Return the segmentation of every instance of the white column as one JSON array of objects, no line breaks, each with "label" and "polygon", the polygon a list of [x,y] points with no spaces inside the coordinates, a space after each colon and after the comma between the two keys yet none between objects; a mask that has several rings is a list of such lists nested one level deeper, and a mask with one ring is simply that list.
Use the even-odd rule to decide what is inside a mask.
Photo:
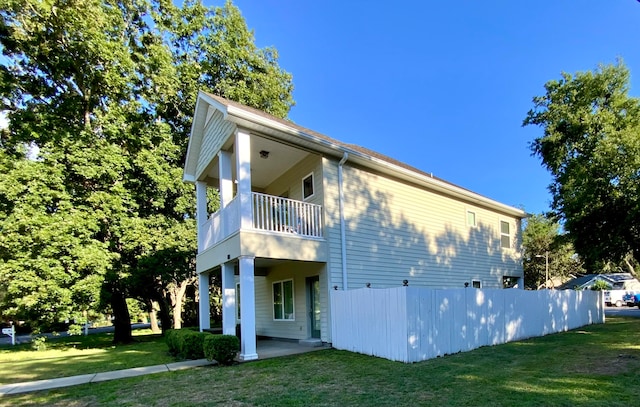
[{"label": "white column", "polygon": [[223,263],[221,272],[222,276],[222,293],[223,297],[222,299],[223,303],[222,310],[222,324],[223,334],[228,335],[235,335],[236,333],[235,329],[236,323],[236,296],[234,276],[234,266],[232,262]]},{"label": "white column", "polygon": [[199,273],[199,319],[200,333],[205,329],[209,329],[210,327],[209,286],[209,273]]},{"label": "white column", "polygon": [[240,289],[241,328],[241,350],[239,356],[240,360],[253,360],[258,358],[256,347],[255,297],[254,274],[254,257],[244,256],[239,257]]},{"label": "white column", "polygon": [[237,177],[238,185],[237,196],[239,199],[241,220],[240,225],[240,229],[249,229],[253,227],[251,204],[251,173],[250,150],[250,135],[243,130],[239,129],[236,134],[235,142],[235,146],[237,170]]},{"label": "white column", "polygon": [[233,190],[232,167],[231,154],[226,151],[220,151],[218,155],[219,161],[219,173],[220,187],[219,191],[220,199],[220,209],[225,208],[233,198]]},{"label": "white column", "polygon": [[208,220],[207,201],[206,191],[207,189],[207,184],[202,181],[196,181],[196,199],[197,197],[196,206],[197,227],[198,249],[199,253],[203,249],[202,245],[204,240],[203,237],[205,234],[203,227],[204,223]]}]

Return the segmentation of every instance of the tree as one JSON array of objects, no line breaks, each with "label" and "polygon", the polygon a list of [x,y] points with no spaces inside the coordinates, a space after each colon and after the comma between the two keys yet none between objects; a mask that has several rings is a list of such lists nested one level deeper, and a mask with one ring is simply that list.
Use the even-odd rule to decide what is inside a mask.
[{"label": "tree", "polygon": [[98,228],[93,219],[81,208],[71,209],[70,198],[61,182],[63,170],[58,166],[46,169],[46,163],[29,160],[10,160],[5,152],[0,149],[0,245],[0,284],[5,292],[2,299],[3,319],[35,321],[43,328],[54,326],[60,320],[83,319],[83,311],[97,308],[101,284],[110,255],[105,245],[93,239],[91,235]]},{"label": "tree", "polygon": [[536,289],[545,286],[547,261],[549,270],[549,280],[560,277],[563,281],[570,276],[584,272],[581,262],[574,252],[572,243],[563,235],[559,233],[560,227],[558,223],[552,219],[538,213],[527,218],[523,234],[523,264],[525,279],[525,283],[528,288]]},{"label": "tree", "polygon": [[[22,314],[35,316],[43,309],[49,310],[51,319],[63,318],[96,303],[95,291],[87,298],[75,301],[82,288],[100,288],[101,305],[110,307],[115,319],[115,342],[126,342],[132,340],[126,298],[138,298],[145,304],[160,303],[164,328],[172,307],[174,319],[179,319],[184,286],[194,279],[195,233],[193,187],[181,181],[189,128],[197,91],[201,88],[284,117],[293,103],[291,76],[278,67],[275,49],[257,49],[240,13],[229,1],[221,8],[210,9],[190,0],[181,8],[168,1],[70,0],[62,4],[37,0],[0,0],[0,41],[4,58],[0,59],[0,110],[7,111],[11,126],[2,136],[0,192],[0,283],[7,287],[3,302]],[[26,153],[28,146],[37,146],[37,158]]]},{"label": "tree", "polygon": [[547,82],[545,86],[546,95],[533,98],[534,106],[524,121],[524,125],[536,125],[544,128],[544,134],[533,141],[531,148],[533,154],[539,156],[553,178],[549,188],[553,198],[552,209],[562,222],[580,256],[592,271],[600,263],[609,261],[617,263],[629,255],[634,258],[636,263],[640,260],[640,100],[629,96],[629,71],[620,61],[616,65],[602,65],[592,72],[579,72],[574,75],[563,73],[561,79]]}]

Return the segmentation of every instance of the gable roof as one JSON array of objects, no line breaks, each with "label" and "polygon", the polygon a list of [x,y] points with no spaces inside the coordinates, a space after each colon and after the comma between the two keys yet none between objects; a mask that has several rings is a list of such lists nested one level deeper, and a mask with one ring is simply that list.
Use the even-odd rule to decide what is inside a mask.
[{"label": "gable roof", "polygon": [[600,280],[604,281],[611,285],[622,282],[636,280],[630,273],[602,273],[600,274],[588,274],[578,277],[572,279],[559,286],[558,289],[573,289],[577,287],[581,288],[583,287],[587,287],[593,284],[595,281]]},{"label": "gable roof", "polygon": [[268,132],[272,135],[298,145],[338,158],[345,157],[349,160],[364,166],[411,182],[448,195],[452,195],[478,205],[488,207],[514,217],[524,218],[528,215],[522,210],[496,201],[459,186],[402,162],[359,145],[345,143],[296,124],[289,120],[279,118],[257,109],[200,90],[198,95],[185,166],[184,177],[185,181],[195,181],[198,150],[201,142],[209,105],[222,112],[224,119],[234,122],[239,126],[260,132]]}]

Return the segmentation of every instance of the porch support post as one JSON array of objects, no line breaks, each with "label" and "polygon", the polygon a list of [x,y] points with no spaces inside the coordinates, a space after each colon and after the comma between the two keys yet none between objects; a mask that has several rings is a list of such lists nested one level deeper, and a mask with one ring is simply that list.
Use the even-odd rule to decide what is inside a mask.
[{"label": "porch support post", "polygon": [[199,324],[200,332],[206,329],[210,329],[210,309],[209,302],[210,304],[209,295],[209,272],[204,272],[199,274]]},{"label": "porch support post", "polygon": [[258,358],[256,347],[256,330],[254,269],[255,258],[248,256],[242,256],[239,258],[240,288],[241,329],[241,350],[239,356],[240,360],[254,360]]},{"label": "porch support post", "polygon": [[234,265],[232,262],[222,263],[221,269],[222,281],[222,296],[223,294],[222,302],[222,324],[223,334],[228,335],[236,335],[235,327],[236,325],[236,291],[234,277]]},{"label": "porch support post", "polygon": [[250,137],[249,133],[242,129],[238,129],[236,135],[235,141],[238,188],[237,193],[239,200],[240,210],[240,229],[251,229],[253,225],[251,203],[251,177],[250,142]]},{"label": "porch support post", "polygon": [[204,241],[203,237],[205,232],[203,228],[204,223],[208,220],[207,201],[206,190],[207,192],[207,186],[206,182],[200,181],[196,181],[196,205],[197,227],[198,247],[198,251],[200,251],[204,248],[202,246]]},{"label": "porch support post", "polygon": [[232,168],[231,155],[229,152],[221,150],[218,155],[219,161],[220,197],[220,208],[222,209],[226,207],[233,198],[233,191]]}]

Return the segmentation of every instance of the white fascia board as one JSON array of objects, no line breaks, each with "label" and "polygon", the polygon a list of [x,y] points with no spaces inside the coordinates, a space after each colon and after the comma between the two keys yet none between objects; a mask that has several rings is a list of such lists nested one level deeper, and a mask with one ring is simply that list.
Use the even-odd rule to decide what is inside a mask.
[{"label": "white fascia board", "polygon": [[234,106],[228,106],[227,110],[230,120],[242,125],[242,121],[247,121],[279,131],[290,135],[294,135],[323,147],[321,150],[334,152],[337,157],[342,157],[345,151],[350,155],[350,161],[359,162],[366,166],[375,168],[409,181],[449,195],[455,197],[497,210],[508,215],[520,218],[527,218],[527,213],[522,210],[499,202],[459,187],[416,172],[349,148],[311,135],[284,124]]},{"label": "white fascia board", "polygon": [[201,98],[202,100],[206,101],[209,105],[220,111],[223,115],[223,119],[226,120],[228,115],[228,110],[232,108],[231,106],[227,106],[222,103],[219,102],[215,99],[211,97],[206,93],[202,91],[199,91],[198,98],[198,102],[199,102]]},{"label": "white fascia board", "polygon": [[197,179],[194,171],[196,166],[191,161],[195,159],[197,162],[197,157],[192,157],[192,152],[193,144],[197,141],[200,146],[202,139],[209,105],[223,113],[223,119],[227,119],[227,107],[202,91],[199,91],[194,111],[194,115],[190,132],[184,169],[183,172],[183,182],[195,183]]}]

